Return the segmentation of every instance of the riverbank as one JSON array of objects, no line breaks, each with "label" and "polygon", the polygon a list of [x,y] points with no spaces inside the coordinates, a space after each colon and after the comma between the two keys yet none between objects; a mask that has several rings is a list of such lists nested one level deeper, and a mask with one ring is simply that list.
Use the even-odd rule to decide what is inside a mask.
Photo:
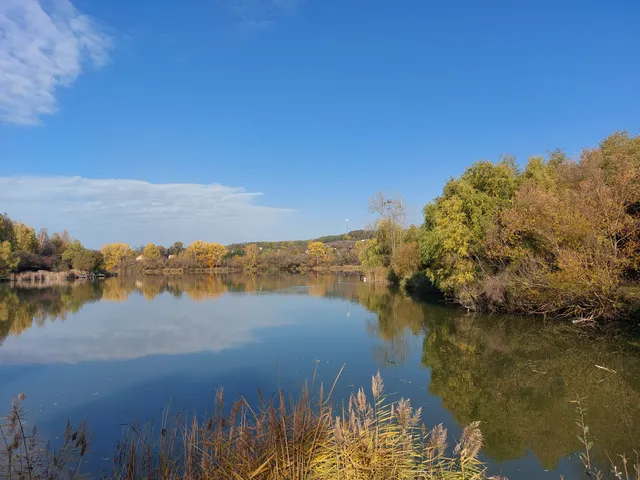
[{"label": "riverbank", "polygon": [[12,273],[7,277],[0,279],[2,281],[13,283],[29,283],[52,284],[74,281],[80,279],[92,279],[105,278],[114,275],[107,273],[99,273],[76,270],[72,270],[60,272],[54,272],[42,270],[30,272]]},{"label": "riverbank", "polygon": [[336,265],[326,266],[321,265],[319,266],[291,269],[279,269],[275,268],[269,269],[246,269],[239,267],[226,267],[204,268],[195,267],[173,268],[169,267],[155,268],[128,269],[118,271],[119,274],[128,275],[197,275],[201,275],[240,274],[244,273],[249,274],[278,274],[283,273],[298,274],[311,272],[320,273],[335,273],[356,274],[362,271],[360,265],[346,265],[340,266]]}]

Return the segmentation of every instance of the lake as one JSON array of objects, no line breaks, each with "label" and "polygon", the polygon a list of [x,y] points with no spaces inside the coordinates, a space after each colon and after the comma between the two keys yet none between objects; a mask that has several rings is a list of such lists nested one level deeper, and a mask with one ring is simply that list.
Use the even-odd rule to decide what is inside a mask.
[{"label": "lake", "polygon": [[228,398],[241,394],[251,400],[257,397],[257,387],[267,394],[277,391],[278,385],[293,393],[318,369],[317,379],[331,384],[344,364],[333,398],[345,398],[360,386],[369,388],[372,375],[381,370],[387,391],[410,398],[415,407],[423,407],[423,420],[428,427],[442,422],[449,430],[451,443],[459,437],[462,426],[479,419],[485,439],[483,459],[490,463],[492,473],[501,473],[513,479],[584,478],[576,453],[579,449],[574,398],[584,397],[597,460],[640,447],[640,343],[621,334],[597,335],[576,327],[529,318],[480,317],[441,303],[418,303],[384,286],[362,283],[357,276],[308,275],[268,276],[221,275],[173,277],[117,277],[101,281],[50,286],[12,287],[0,284],[0,405],[8,412],[12,398],[24,391],[30,420],[35,420],[44,436],[62,435],[66,421],[87,419],[94,436],[88,470],[107,468],[124,423],[158,417],[166,406],[204,413],[211,410],[216,386],[223,385]]}]

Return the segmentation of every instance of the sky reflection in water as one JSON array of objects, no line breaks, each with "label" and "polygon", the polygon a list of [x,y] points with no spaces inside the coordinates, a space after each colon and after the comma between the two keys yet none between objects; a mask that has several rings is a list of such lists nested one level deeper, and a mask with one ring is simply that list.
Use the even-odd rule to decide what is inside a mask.
[{"label": "sky reflection in water", "polygon": [[[411,397],[415,406],[423,406],[425,424],[445,423],[453,437],[459,435],[461,425],[480,419],[486,440],[485,455],[494,470],[515,478],[582,478],[574,453],[578,450],[571,399],[577,394],[586,396],[599,459],[608,452],[631,451],[640,435],[640,351],[633,341],[622,338],[593,338],[559,325],[544,325],[530,319],[468,317],[464,312],[441,305],[416,303],[384,287],[360,283],[356,277],[312,276],[253,277],[245,276],[193,277],[122,277],[99,282],[40,288],[0,288],[0,399],[7,407],[18,392],[27,392],[27,407],[43,431],[60,433],[68,417],[76,421],[87,417],[94,434],[92,463],[104,467],[125,422],[156,417],[168,405],[205,412],[210,408],[216,385],[224,385],[228,395],[255,398],[257,385],[265,392],[274,392],[279,384],[295,391],[304,380],[311,377],[317,361],[320,381],[331,382],[344,362],[346,368],[338,384],[337,396],[345,397],[359,385],[368,385],[371,375],[381,368],[388,391]],[[603,364],[616,374],[594,367]]]}]

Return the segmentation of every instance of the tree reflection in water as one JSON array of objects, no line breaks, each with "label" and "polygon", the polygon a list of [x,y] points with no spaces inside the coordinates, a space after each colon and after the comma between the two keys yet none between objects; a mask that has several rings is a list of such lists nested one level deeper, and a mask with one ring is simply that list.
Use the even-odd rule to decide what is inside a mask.
[{"label": "tree reflection in water", "polygon": [[421,366],[431,370],[430,393],[439,397],[458,422],[464,425],[480,419],[486,440],[484,451],[488,457],[500,461],[523,457],[530,449],[546,468],[554,468],[559,459],[581,449],[576,437],[574,405],[569,402],[579,395],[586,398],[587,421],[593,433],[596,457],[605,462],[605,453],[632,452],[640,435],[640,347],[624,335],[604,334],[592,335],[574,327],[531,319],[469,316],[465,312],[433,303],[417,303],[384,286],[365,284],[351,278],[312,274],[291,276],[254,276],[248,275],[149,277],[116,277],[101,281],[42,287],[13,288],[0,284],[0,344],[9,335],[19,335],[29,328],[65,318],[81,309],[84,304],[101,300],[121,303],[136,294],[150,300],[165,293],[177,297],[184,295],[195,301],[204,301],[225,295],[269,293],[287,295],[305,295],[347,299],[349,313],[352,303],[358,303],[373,314],[368,326],[370,333],[381,339],[381,345],[374,348],[374,359],[380,364],[400,365],[407,363],[413,338],[423,338]]}]

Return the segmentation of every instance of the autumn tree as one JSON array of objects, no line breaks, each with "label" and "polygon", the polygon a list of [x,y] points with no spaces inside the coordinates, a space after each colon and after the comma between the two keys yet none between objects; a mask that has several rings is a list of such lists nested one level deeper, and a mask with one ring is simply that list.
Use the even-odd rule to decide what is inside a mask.
[{"label": "autumn tree", "polygon": [[506,158],[496,164],[484,161],[473,164],[460,178],[451,180],[446,184],[442,195],[424,208],[424,233],[420,239],[420,247],[423,261],[427,267],[426,271],[432,282],[445,293],[459,296],[466,286],[474,283],[482,270],[481,260],[485,255],[485,241],[488,230],[494,225],[500,212],[510,204],[518,186],[518,172],[513,158]]},{"label": "autumn tree", "polygon": [[377,239],[370,239],[368,240],[363,240],[357,243],[355,247],[358,254],[358,257],[363,267],[368,268],[384,267],[384,256],[382,253],[379,243]]},{"label": "autumn tree", "polygon": [[41,228],[38,232],[36,236],[36,237],[38,252],[42,254],[44,253],[48,243],[49,243],[49,237],[48,230],[45,228]]},{"label": "autumn tree", "polygon": [[160,257],[160,252],[158,248],[155,244],[151,243],[150,243],[145,246],[145,247],[142,254],[145,260],[154,260]]},{"label": "autumn tree", "polygon": [[208,243],[207,247],[209,266],[211,269],[219,265],[223,258],[227,255],[228,251],[226,247],[220,244],[216,243]]},{"label": "autumn tree", "polygon": [[52,234],[49,240],[49,244],[53,255],[61,256],[69,245],[73,242],[70,235],[65,229],[62,233],[54,232],[56,233]]},{"label": "autumn tree", "polygon": [[104,258],[105,268],[110,271],[115,271],[121,266],[124,259],[133,255],[133,251],[129,245],[124,243],[113,243],[102,246],[101,252]]},{"label": "autumn tree", "polygon": [[317,266],[325,259],[328,254],[328,248],[324,243],[316,241],[308,243],[307,251],[310,257],[313,261],[315,266]]},{"label": "autumn tree", "polygon": [[378,214],[379,217],[376,223],[376,230],[383,230],[387,238],[391,255],[392,257],[401,240],[403,229],[405,228],[407,211],[406,203],[402,198],[398,197],[395,198],[387,196],[384,192],[378,191],[375,195],[369,198],[369,212]]},{"label": "autumn tree", "polygon": [[253,270],[257,268],[258,259],[259,253],[259,247],[255,244],[248,244],[244,249],[244,268],[248,270]]},{"label": "autumn tree", "polygon": [[[628,305],[623,286],[626,280],[637,267],[640,256],[640,215],[636,208],[640,199],[640,137],[631,138],[624,134],[615,134],[604,141],[598,149],[585,151],[579,162],[541,162],[533,158],[524,173],[524,179],[511,207],[504,211],[500,219],[500,226],[489,239],[493,261],[508,271],[508,281],[501,296],[515,308],[547,314],[568,314],[572,316],[605,318],[618,316]],[[486,295],[486,282],[478,292]]]},{"label": "autumn tree", "polygon": [[227,253],[227,249],[223,245],[216,243],[211,243],[198,240],[195,241],[187,247],[187,253],[195,258],[200,265],[206,265],[210,268],[213,268],[219,264],[222,259]]},{"label": "autumn tree", "polygon": [[411,226],[408,230],[403,233],[402,242],[397,248],[391,260],[391,267],[396,277],[400,279],[411,276],[418,272],[422,264],[419,245],[420,231],[417,227]]},{"label": "autumn tree", "polygon": [[601,319],[631,316],[640,309],[640,296],[634,287],[640,277],[640,136],[631,137],[625,132],[609,136],[595,149],[585,150],[578,161],[568,159],[562,152],[552,152],[548,158],[532,157],[522,172],[509,157],[496,164],[485,162],[476,163],[459,178],[450,180],[445,186],[442,195],[424,208],[425,222],[419,240],[422,259],[430,280],[445,293],[469,308],[486,310],[560,315],[590,319]]},{"label": "autumn tree", "polygon": [[5,241],[0,242],[0,278],[8,277],[8,274],[18,266],[19,260],[14,254],[12,250],[10,242],[5,240]]},{"label": "autumn tree", "polygon": [[37,246],[37,242],[34,228],[20,222],[16,222],[13,224],[13,228],[15,239],[14,249],[31,253],[35,253]]}]

